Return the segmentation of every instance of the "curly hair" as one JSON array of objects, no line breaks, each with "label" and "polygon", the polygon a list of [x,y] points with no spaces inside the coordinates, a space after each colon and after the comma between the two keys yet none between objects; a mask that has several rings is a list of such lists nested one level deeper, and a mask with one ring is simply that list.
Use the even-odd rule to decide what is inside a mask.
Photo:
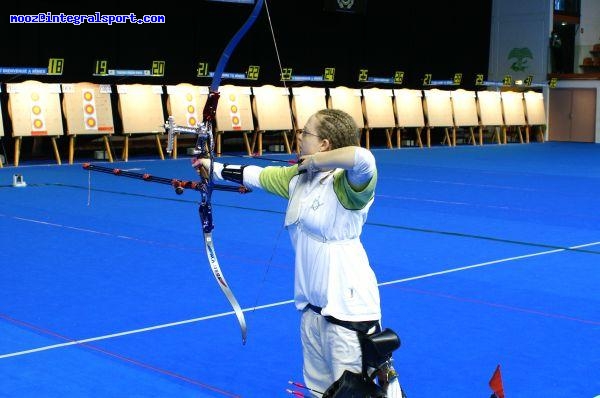
[{"label": "curly hair", "polygon": [[341,110],[335,109],[321,109],[311,117],[316,119],[316,129],[320,138],[329,140],[331,144],[331,149],[335,149],[348,146],[359,146],[359,130],[355,121],[349,114]]}]

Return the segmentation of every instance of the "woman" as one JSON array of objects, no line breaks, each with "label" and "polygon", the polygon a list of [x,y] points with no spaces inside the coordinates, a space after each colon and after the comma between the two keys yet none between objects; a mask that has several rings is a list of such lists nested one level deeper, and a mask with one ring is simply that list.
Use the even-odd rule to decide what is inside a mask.
[{"label": "woman", "polygon": [[[371,152],[359,146],[359,130],[351,116],[341,110],[325,109],[317,112],[310,117],[302,133],[297,136],[300,152],[298,165],[283,167],[236,166],[214,163],[215,178],[237,182],[251,188],[259,188],[289,199],[285,220],[295,252],[295,286],[294,297],[296,308],[302,312],[301,330],[304,364],[303,368],[305,384],[311,389],[324,392],[347,370],[360,374],[362,368],[362,354],[357,332],[372,333],[379,330],[379,321],[381,317],[380,300],[377,281],[359,237],[373,201],[377,177],[375,160]],[[192,166],[208,169],[210,164],[207,159],[196,159]]]}]

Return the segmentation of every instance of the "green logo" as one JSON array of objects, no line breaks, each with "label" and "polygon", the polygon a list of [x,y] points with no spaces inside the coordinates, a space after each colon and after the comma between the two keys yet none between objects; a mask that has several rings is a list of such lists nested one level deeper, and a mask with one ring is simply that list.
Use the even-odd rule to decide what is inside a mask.
[{"label": "green logo", "polygon": [[530,67],[527,63],[529,59],[533,59],[533,56],[529,48],[525,47],[526,48],[515,48],[511,49],[508,58],[510,60],[515,59],[515,61],[511,64],[510,69],[516,72],[526,71]]}]

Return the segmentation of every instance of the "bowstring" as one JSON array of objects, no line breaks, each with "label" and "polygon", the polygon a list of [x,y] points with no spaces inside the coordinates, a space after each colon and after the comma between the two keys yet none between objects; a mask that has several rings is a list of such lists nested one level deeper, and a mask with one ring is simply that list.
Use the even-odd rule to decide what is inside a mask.
[{"label": "bowstring", "polygon": [[87,203],[87,207],[90,207],[91,203],[91,170],[88,170],[88,182]]},{"label": "bowstring", "polygon": [[[275,50],[281,78],[282,83],[285,90],[289,92],[285,79],[283,79],[283,70],[279,52],[277,42],[275,35],[272,21],[267,0],[264,0],[264,3],[267,15],[268,22],[271,33],[274,46]],[[293,128],[292,132],[293,132],[292,138],[295,142],[296,139],[295,130],[297,126],[295,121],[293,115],[290,115]]]},{"label": "bowstring", "polygon": [[[269,271],[279,244],[282,233],[285,228],[282,226],[279,230],[276,237],[274,246],[272,250],[271,254],[268,260],[266,269],[259,287],[258,293],[253,307],[251,312],[254,312],[258,306],[258,302],[260,298],[260,294],[262,291],[266,282]],[[269,26],[276,54],[279,69],[282,82],[285,89],[288,90],[288,88],[283,77],[283,70],[279,52],[277,42],[275,35],[271,17],[267,0],[264,0],[265,7]]]},{"label": "bowstring", "polygon": [[264,0],[264,3],[266,11],[269,26],[275,50],[281,77],[284,88],[288,89],[284,79],[283,78],[283,70],[277,43],[271,18],[269,9],[268,2],[267,0]]}]

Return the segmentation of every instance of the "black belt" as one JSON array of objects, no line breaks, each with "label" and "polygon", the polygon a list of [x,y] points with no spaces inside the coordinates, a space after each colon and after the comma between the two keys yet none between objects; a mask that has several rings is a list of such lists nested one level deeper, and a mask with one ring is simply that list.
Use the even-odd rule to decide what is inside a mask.
[{"label": "black belt", "polygon": [[311,309],[312,311],[320,315],[321,315],[322,307],[320,307],[313,305],[309,303],[306,307],[307,308]]},{"label": "black belt", "polygon": [[[353,331],[359,332],[364,334],[368,334],[369,330],[377,325],[377,329],[376,332],[380,331],[379,322],[378,320],[370,321],[346,321],[340,320],[332,316],[323,316],[329,322],[343,327]],[[321,316],[322,308],[309,303],[305,308],[308,308]]]}]

